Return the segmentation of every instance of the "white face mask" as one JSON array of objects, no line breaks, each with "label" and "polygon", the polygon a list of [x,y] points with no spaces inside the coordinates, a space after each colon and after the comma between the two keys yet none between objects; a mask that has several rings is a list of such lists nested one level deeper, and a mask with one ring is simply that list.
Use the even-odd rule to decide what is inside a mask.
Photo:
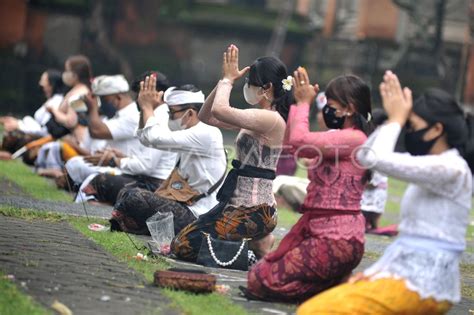
[{"label": "white face mask", "polygon": [[186,111],[181,118],[175,119],[173,120],[169,119],[168,122],[168,126],[171,131],[175,131],[184,130],[186,129],[186,126],[183,126],[182,123],[183,119],[186,115],[188,111]]},{"label": "white face mask", "polygon": [[73,72],[69,71],[64,71],[62,74],[62,80],[66,86],[72,86],[74,84],[75,80],[75,74]]},{"label": "white face mask", "polygon": [[262,88],[257,86],[249,85],[248,83],[244,84],[243,91],[244,97],[247,103],[253,106],[257,105],[262,99],[263,99],[264,95],[259,93]]}]

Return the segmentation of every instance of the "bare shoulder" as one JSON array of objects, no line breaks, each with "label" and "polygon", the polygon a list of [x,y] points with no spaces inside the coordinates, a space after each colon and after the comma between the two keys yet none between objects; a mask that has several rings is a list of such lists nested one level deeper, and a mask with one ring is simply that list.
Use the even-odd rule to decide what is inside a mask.
[{"label": "bare shoulder", "polygon": [[286,125],[286,123],[282,116],[276,111],[272,110],[256,108],[252,108],[244,110],[253,115],[256,117],[267,120],[270,120],[276,123]]}]

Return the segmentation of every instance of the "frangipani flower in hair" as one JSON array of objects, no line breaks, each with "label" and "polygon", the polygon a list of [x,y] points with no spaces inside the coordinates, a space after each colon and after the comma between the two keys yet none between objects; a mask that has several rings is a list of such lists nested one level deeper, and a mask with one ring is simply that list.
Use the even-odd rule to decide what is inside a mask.
[{"label": "frangipani flower in hair", "polygon": [[288,76],[287,78],[282,80],[282,88],[287,91],[291,91],[293,84],[293,78],[292,76]]}]

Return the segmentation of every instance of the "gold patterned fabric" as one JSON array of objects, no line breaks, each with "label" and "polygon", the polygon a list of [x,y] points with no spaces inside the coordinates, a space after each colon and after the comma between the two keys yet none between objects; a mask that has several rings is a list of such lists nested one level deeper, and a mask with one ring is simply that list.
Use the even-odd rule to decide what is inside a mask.
[{"label": "gold patterned fabric", "polygon": [[417,293],[408,289],[405,284],[404,280],[398,280],[391,278],[384,278],[372,281],[368,280],[363,280],[350,284],[348,283],[340,285],[313,297],[298,308],[297,315],[332,315],[336,314],[341,315],[434,315],[446,314],[451,307],[450,302],[439,302],[431,298],[427,299],[421,299]]}]

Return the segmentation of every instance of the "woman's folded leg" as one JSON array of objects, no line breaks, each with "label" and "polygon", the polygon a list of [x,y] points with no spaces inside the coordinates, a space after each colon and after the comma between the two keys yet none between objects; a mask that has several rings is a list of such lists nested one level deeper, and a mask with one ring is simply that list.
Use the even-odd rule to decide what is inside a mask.
[{"label": "woman's folded leg", "polygon": [[348,240],[337,240],[311,237],[305,239],[295,246],[278,260],[274,261],[269,261],[264,258],[260,261],[248,272],[248,289],[250,293],[265,300],[303,301],[320,292],[340,283],[358,264],[363,254],[363,244],[354,239]]}]

